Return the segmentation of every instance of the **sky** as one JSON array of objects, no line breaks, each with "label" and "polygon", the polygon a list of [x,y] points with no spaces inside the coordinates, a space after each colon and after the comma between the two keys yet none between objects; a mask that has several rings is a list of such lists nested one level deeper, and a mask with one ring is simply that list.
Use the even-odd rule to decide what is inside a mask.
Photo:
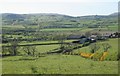
[{"label": "sky", "polygon": [[86,0],[0,0],[0,13],[16,13],[21,14],[38,13],[55,13],[68,15],[73,16],[77,16],[94,15],[107,15],[111,14],[115,12],[118,12],[118,1],[120,0],[88,0],[90,1]]}]

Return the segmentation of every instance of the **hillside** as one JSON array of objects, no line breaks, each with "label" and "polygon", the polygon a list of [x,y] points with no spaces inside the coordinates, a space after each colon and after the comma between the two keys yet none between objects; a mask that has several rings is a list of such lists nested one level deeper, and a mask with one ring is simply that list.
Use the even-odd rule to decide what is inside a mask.
[{"label": "hillside", "polygon": [[85,26],[91,27],[95,27],[107,25],[116,25],[117,23],[117,13],[115,13],[108,15],[102,16],[104,15],[98,15],[82,16],[74,17],[66,15],[58,14],[50,13],[46,13],[30,14],[19,14],[7,13],[3,13],[2,16],[2,21],[3,25],[2,23],[3,27],[5,25],[36,25],[40,24],[42,26],[46,28],[64,28],[79,27],[85,27],[83,26],[87,27]]}]

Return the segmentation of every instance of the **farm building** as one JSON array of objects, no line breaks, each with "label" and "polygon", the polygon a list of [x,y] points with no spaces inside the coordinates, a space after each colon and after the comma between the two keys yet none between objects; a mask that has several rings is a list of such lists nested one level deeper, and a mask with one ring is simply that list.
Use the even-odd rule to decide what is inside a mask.
[{"label": "farm building", "polygon": [[91,43],[96,42],[96,39],[90,38],[82,38],[82,39],[71,42],[74,43],[84,44],[86,42],[90,42]]},{"label": "farm building", "polygon": [[92,39],[96,39],[94,40],[98,39],[98,36],[96,35],[92,35],[88,38]]},{"label": "farm building", "polygon": [[89,42],[91,40],[88,38],[83,38],[80,40],[80,44],[84,44],[85,42]]},{"label": "farm building", "polygon": [[80,39],[81,36],[79,35],[70,35],[66,38],[69,39]]},{"label": "farm building", "polygon": [[82,35],[83,36],[77,35],[70,35],[66,38],[69,39],[79,39],[86,38],[86,36]]}]

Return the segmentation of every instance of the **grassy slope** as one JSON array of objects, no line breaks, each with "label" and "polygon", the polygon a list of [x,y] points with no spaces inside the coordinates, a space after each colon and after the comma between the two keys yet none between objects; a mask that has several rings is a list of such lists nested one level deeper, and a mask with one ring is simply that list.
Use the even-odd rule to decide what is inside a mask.
[{"label": "grassy slope", "polygon": [[[118,52],[118,39],[109,39],[108,41],[104,41],[96,42],[100,45],[101,49],[100,47],[99,51],[104,51],[101,44],[104,43],[109,43],[112,47],[107,51],[112,52]],[[87,47],[85,47],[75,50],[75,52],[90,52],[90,49],[88,45]]]},{"label": "grassy slope", "polygon": [[[106,60],[110,61],[108,60],[115,61],[119,58],[117,58],[118,54],[118,39],[117,39],[113,38],[115,39],[110,39],[107,41],[101,41],[96,43],[100,46],[100,49],[95,52],[100,54],[99,55],[103,53],[104,51],[103,46],[102,48],[102,43],[108,43],[112,46],[109,50],[108,48],[108,54],[105,58],[105,60]],[[88,45],[87,47],[84,47],[73,51],[73,52],[78,53],[82,52],[86,53],[90,53],[90,49]],[[99,58],[99,56],[96,57]]]},{"label": "grassy slope", "polygon": [[[82,58],[81,56],[65,55],[48,55],[45,57],[41,57],[36,60],[18,60],[25,57],[18,56],[14,57],[9,57],[3,58],[3,66],[2,70],[4,74],[29,74],[36,73],[45,74],[43,73],[48,74],[110,74],[117,73],[118,71],[118,61],[93,61],[89,59]],[[116,39],[111,39],[108,41],[104,41],[112,45],[112,47],[113,48],[109,49],[109,54],[111,54],[111,55],[118,51],[118,40]],[[52,50],[53,49],[59,47],[58,45],[50,45],[46,46],[45,45],[41,46],[37,46],[37,48],[40,52]],[[75,51],[77,52],[81,52],[79,51],[85,52],[89,52],[89,47],[84,47],[78,50]],[[100,44],[104,42],[102,42],[98,42],[98,44]],[[101,47],[100,51],[103,51]],[[11,69],[12,67],[12,71]]]},{"label": "grassy slope", "polygon": [[[3,69],[3,74],[29,74],[33,73],[48,74],[114,74],[112,73],[116,74],[118,69],[118,62],[116,61],[94,61],[82,58],[83,57],[77,56],[60,55],[47,55],[49,56],[38,58],[40,59],[34,60],[30,60],[26,61],[22,60],[18,60],[22,57],[18,56],[14,57],[9,57],[3,58],[3,66],[2,71]],[[11,69],[12,67],[12,71]]]}]

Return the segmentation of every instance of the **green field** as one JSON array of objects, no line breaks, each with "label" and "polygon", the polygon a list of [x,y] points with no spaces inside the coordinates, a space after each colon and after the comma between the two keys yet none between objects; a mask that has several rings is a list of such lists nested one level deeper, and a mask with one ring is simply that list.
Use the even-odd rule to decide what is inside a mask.
[{"label": "green field", "polygon": [[[47,31],[45,32],[50,31],[63,31],[61,32],[66,31],[81,31],[82,32],[91,31],[95,29],[107,30],[110,31],[108,30],[113,31],[117,31],[118,30],[118,26],[116,25],[111,25],[111,26],[99,28],[92,28],[84,27],[80,28],[82,27],[74,28],[76,27],[72,28],[44,28],[40,30],[43,31]],[[26,29],[23,25],[13,25],[15,26],[10,25],[4,26],[6,25],[2,26],[2,29],[13,30],[22,29]],[[39,27],[37,26],[28,26],[27,29],[30,28],[32,29],[39,30]]]},{"label": "green field", "polygon": [[[23,57],[19,56],[13,57],[9,57],[3,58],[3,65],[2,70],[3,74],[32,74],[36,73],[43,74],[117,74],[118,72],[118,62],[116,61],[94,61],[85,59],[79,56],[75,56],[61,55],[49,55],[51,56],[47,56],[42,58],[43,57],[36,59],[38,60],[19,60]],[[11,69],[12,67],[12,71]]]},{"label": "green field", "polygon": [[[118,39],[117,38],[115,39],[110,39],[106,41],[100,41],[96,42],[98,43],[98,46],[99,44],[101,48],[97,51],[102,51],[103,52],[104,51],[102,45],[102,43],[108,43],[112,46],[109,50],[108,48],[108,51],[113,53],[114,51],[114,53],[117,52],[118,52]],[[83,52],[90,53],[90,49],[88,45],[87,47],[86,47],[81,48],[73,51],[77,52]]]},{"label": "green field", "polygon": [[[23,56],[18,56],[4,57],[2,60],[3,65],[2,66],[2,70],[3,74],[117,74],[118,72],[118,61],[92,61],[94,60],[84,58],[79,55],[68,55],[58,54],[55,54],[51,55],[46,55],[43,57],[35,58],[37,57]],[[112,54],[118,51],[117,43],[118,39],[111,39],[108,41],[104,41],[111,44],[112,48],[109,49],[109,54]],[[37,50],[42,53],[43,52],[51,50],[59,47],[59,45],[51,45],[45,46],[47,45],[43,45],[41,46],[37,46]],[[76,52],[80,52],[82,49],[82,52],[89,52],[89,51],[88,47],[83,47],[83,48],[75,50],[74,51]],[[98,42],[100,44],[104,42]],[[101,51],[103,50],[101,49],[100,49]],[[11,69],[12,67],[12,71]]]},{"label": "green field", "polygon": [[[18,44],[21,45],[25,45],[34,44],[32,45],[37,44],[41,44],[54,43],[58,43],[58,41],[36,41],[28,42],[24,41]],[[10,43],[3,43],[5,44],[0,44],[0,46],[5,46],[9,44]],[[73,40],[65,40],[65,42],[71,42],[75,40]]]},{"label": "green field", "polygon": [[[96,58],[98,59],[100,56],[101,58],[101,56],[104,51],[103,47],[102,46],[103,43],[107,43],[111,45],[111,47],[112,48],[108,49],[108,54],[105,59],[105,60],[110,61],[108,60],[112,61],[116,61],[117,60],[118,52],[119,48],[118,50],[118,39],[110,39],[106,41],[98,41],[97,43],[100,47],[100,49],[95,52],[99,54],[98,55]],[[92,53],[90,51],[90,47],[88,46],[86,47],[84,47],[73,51],[73,53],[78,53],[82,52],[87,53]]]}]

